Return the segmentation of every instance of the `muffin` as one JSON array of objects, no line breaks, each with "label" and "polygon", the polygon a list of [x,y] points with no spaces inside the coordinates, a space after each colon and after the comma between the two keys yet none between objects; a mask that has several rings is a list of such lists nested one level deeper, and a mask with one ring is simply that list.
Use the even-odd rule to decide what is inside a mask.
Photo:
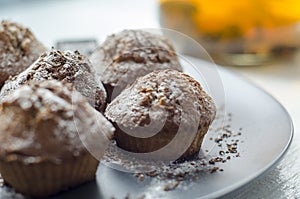
[{"label": "muffin", "polygon": [[182,71],[182,69],[172,46],[166,37],[141,30],[125,30],[115,34],[111,35],[94,51],[90,57],[92,63],[100,77],[107,91],[108,97],[108,103],[116,96],[129,84],[135,81],[135,79],[156,70],[171,69]]},{"label": "muffin", "polygon": [[77,51],[60,51],[53,49],[49,52],[44,52],[30,67],[18,75],[12,78],[6,82],[2,89],[0,94],[0,98],[4,98],[10,93],[17,88],[24,84],[26,84],[30,81],[35,81],[48,80],[55,79],[64,82],[71,83],[81,94],[87,98],[90,104],[94,106],[98,110],[103,112],[106,104],[106,92],[100,80],[95,76],[95,72],[88,59]]},{"label": "muffin", "polygon": [[19,24],[9,21],[4,20],[0,22],[0,89],[6,80],[11,76],[18,74],[24,70],[34,62],[46,49],[43,44],[40,43],[29,29]]},{"label": "muffin", "polygon": [[[0,126],[0,172],[6,184],[10,185],[18,191],[26,195],[37,197],[43,197],[54,194],[69,188],[94,179],[97,167],[106,147],[110,142],[108,138],[111,138],[114,130],[112,124],[107,121],[104,116],[89,105],[85,98],[70,86],[55,80],[48,80],[46,81],[24,85],[16,90],[3,101],[0,105],[0,117],[1,121]],[[94,157],[86,147],[87,146],[96,146],[97,153]]]},{"label": "muffin", "polygon": [[204,137],[216,114],[216,109],[212,99],[202,88],[198,82],[189,76],[179,71],[167,69],[169,70],[155,71],[137,79],[131,86],[123,90],[106,108],[105,115],[114,125],[116,129],[115,137],[117,145],[121,148],[137,154],[142,153],[144,159],[155,159],[171,161],[177,160],[180,161],[192,158],[198,154]]}]

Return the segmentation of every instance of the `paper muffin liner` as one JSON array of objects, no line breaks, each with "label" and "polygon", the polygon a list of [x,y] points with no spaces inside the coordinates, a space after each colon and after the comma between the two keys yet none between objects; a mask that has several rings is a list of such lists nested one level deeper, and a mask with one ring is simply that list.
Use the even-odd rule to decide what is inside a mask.
[{"label": "paper muffin liner", "polygon": [[[139,138],[129,135],[121,129],[115,125],[117,128],[115,135],[116,137],[116,142],[119,147],[130,152],[135,153],[140,157],[150,160],[185,161],[183,160],[191,159],[197,155],[200,150],[204,137],[208,130],[208,127],[204,127],[193,133],[195,133],[194,137],[191,137],[188,135],[193,134],[187,129],[182,132],[179,139],[173,140],[178,132],[178,127],[175,123],[166,122],[165,126],[154,136],[147,138]],[[144,157],[142,153],[148,154],[154,152],[163,148],[171,142],[171,141],[175,141],[167,147],[170,147],[165,151],[154,154],[148,159],[146,154]],[[173,160],[172,157],[177,157]]]},{"label": "paper muffin liner", "polygon": [[199,152],[205,136],[208,131],[209,127],[205,127],[197,131],[197,132],[193,141],[190,146],[182,155],[178,160],[185,160],[193,158],[198,155]]},{"label": "paper muffin liner", "polygon": [[99,161],[89,154],[85,154],[85,155],[68,160],[64,161],[60,164],[56,164],[51,162],[44,162],[28,164],[25,164],[21,161],[6,161],[0,160],[0,171],[3,178],[6,184],[10,185],[17,191],[25,195],[36,197],[44,197],[55,194],[68,189],[89,181],[94,180],[96,171],[99,164]]}]

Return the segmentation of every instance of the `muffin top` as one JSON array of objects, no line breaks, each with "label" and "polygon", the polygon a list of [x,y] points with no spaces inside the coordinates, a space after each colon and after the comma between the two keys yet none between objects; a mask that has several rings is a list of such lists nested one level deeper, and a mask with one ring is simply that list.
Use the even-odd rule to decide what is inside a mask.
[{"label": "muffin top", "polygon": [[107,138],[111,138],[114,130],[112,124],[107,121],[103,115],[91,107],[83,96],[74,89],[71,85],[67,85],[55,80],[48,80],[40,82],[32,82],[17,89],[2,102],[0,106],[0,143],[0,158],[9,161],[19,160],[28,163],[37,163],[47,161],[58,163],[64,160],[76,157],[88,152],[85,147],[86,144],[93,144],[100,145],[106,142]]},{"label": "muffin top", "polygon": [[42,52],[46,51],[46,48],[38,41],[30,30],[26,28],[19,24],[5,20],[0,22],[0,81],[1,87],[5,81],[10,77],[8,76],[13,76],[20,73],[36,60]]},{"label": "muffin top", "polygon": [[6,96],[14,90],[24,84],[26,84],[30,81],[34,80],[35,81],[48,80],[55,79],[64,82],[71,83],[81,94],[87,98],[90,104],[94,105],[97,110],[103,111],[105,106],[106,92],[100,80],[95,77],[95,72],[91,64],[86,57],[82,55],[77,51],[65,51],[63,52],[58,50],[52,49],[52,51],[43,53],[30,67],[18,75],[12,78],[6,82],[2,89],[0,94],[0,98],[4,98]]},{"label": "muffin top", "polygon": [[181,71],[182,69],[172,46],[166,37],[141,30],[124,30],[118,33],[108,36],[101,46],[99,46],[89,58],[95,67],[97,72],[100,74],[101,80],[104,84],[108,84],[112,86],[121,85],[126,85],[132,83],[136,78],[147,74],[155,70],[172,69]]},{"label": "muffin top", "polygon": [[191,125],[196,124],[200,127],[208,127],[215,117],[216,109],[212,98],[208,95],[206,93],[198,82],[189,76],[179,71],[167,69],[169,70],[155,71],[137,79],[131,86],[122,91],[122,93],[109,104],[106,110],[105,114],[109,120],[126,127],[133,128],[141,126],[145,126],[154,121],[163,121],[165,118],[177,125]]}]

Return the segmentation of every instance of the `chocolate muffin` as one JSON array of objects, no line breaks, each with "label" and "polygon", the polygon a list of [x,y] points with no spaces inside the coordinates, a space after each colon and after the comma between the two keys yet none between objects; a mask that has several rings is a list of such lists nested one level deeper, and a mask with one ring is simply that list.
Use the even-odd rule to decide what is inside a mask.
[{"label": "chocolate muffin", "polygon": [[[28,84],[17,89],[0,104],[0,172],[6,184],[10,185],[23,194],[36,197],[43,197],[54,194],[66,189],[94,179],[96,170],[99,162],[98,158],[102,157],[106,147],[110,142],[108,138],[111,138],[114,130],[112,124],[107,121],[103,115],[90,106],[84,97],[70,86],[55,80],[48,80],[41,82]],[[85,145],[96,146],[97,154],[97,160],[87,149]]]},{"label": "chocolate muffin", "polygon": [[7,20],[0,21],[0,89],[6,80],[11,76],[17,75],[24,70],[29,66],[39,57],[42,52],[46,51],[46,48],[40,43],[29,29],[21,25]]},{"label": "chocolate muffin", "polygon": [[156,159],[171,161],[178,160],[180,161],[191,158],[198,154],[204,137],[216,114],[216,109],[212,99],[202,88],[198,82],[189,76],[179,71],[167,69],[169,70],[155,71],[137,79],[132,85],[121,92],[107,107],[105,115],[108,119],[112,121],[116,128],[116,142],[119,147],[127,151],[137,153],[143,153],[143,158]]},{"label": "chocolate muffin", "polygon": [[137,77],[143,76],[155,70],[172,69],[182,71],[182,69],[172,46],[166,37],[141,30],[124,30],[118,33],[108,36],[104,42],[94,51],[90,57],[92,63],[100,77],[108,93],[108,102],[120,93],[127,85],[133,83]]},{"label": "chocolate muffin", "polygon": [[98,110],[103,112],[106,104],[106,92],[100,80],[95,76],[95,72],[88,59],[77,51],[64,51],[64,52],[52,49],[50,52],[46,52],[41,55],[30,67],[18,75],[12,78],[6,82],[2,89],[0,94],[0,98],[4,98],[6,96],[14,90],[22,85],[27,83],[30,81],[35,81],[48,80],[55,79],[64,82],[71,83],[81,94],[87,98],[90,104],[94,106]]}]

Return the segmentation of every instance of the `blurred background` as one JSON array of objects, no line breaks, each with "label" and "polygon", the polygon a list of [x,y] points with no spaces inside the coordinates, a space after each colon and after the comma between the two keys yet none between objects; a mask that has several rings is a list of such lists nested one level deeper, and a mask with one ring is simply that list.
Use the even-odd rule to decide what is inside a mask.
[{"label": "blurred background", "polygon": [[56,40],[66,38],[90,37],[103,38],[109,33],[126,28],[152,28],[163,27],[177,30],[190,36],[202,44],[219,64],[237,65],[259,65],[293,54],[300,44],[299,34],[300,4],[299,0],[266,0],[262,1],[254,0],[243,1],[227,0],[223,1],[193,0],[127,0],[122,2],[115,0],[108,1],[102,0],[50,0],[0,0],[0,11],[3,18],[13,19],[30,27],[39,36],[41,40],[49,46]]},{"label": "blurred background", "polygon": [[96,38],[102,41],[109,34],[127,28],[148,28],[159,27],[158,15],[156,13],[158,2],[154,0],[128,0],[124,1],[112,0],[0,0],[0,13],[1,19],[11,19],[21,23],[31,28],[31,29],[39,39],[49,47],[55,44],[57,40],[67,39]]},{"label": "blurred background", "polygon": [[174,29],[189,35],[203,45],[217,63],[249,79],[270,93],[284,105],[291,115],[295,126],[295,134],[294,141],[286,157],[269,174],[226,197],[261,198],[300,198],[300,134],[299,130],[300,124],[300,56],[299,48],[300,42],[300,0],[246,0],[242,1],[230,0],[219,1],[215,0],[125,0],[121,1],[115,0],[0,0],[0,19],[9,19],[20,23],[30,28],[41,42],[50,47],[55,45],[56,41],[67,39],[84,39],[95,38],[100,42],[109,34],[125,29],[138,28],[157,28],[161,27]]},{"label": "blurred background", "polygon": [[210,53],[218,63],[238,65],[259,65],[277,58],[287,56],[293,53],[298,47],[300,43],[299,34],[300,4],[299,0],[285,0],[281,1],[267,0],[260,1],[256,0],[246,0],[242,1],[228,0],[220,1],[198,0],[160,0],[160,20],[162,26],[179,30],[184,33],[189,35],[202,44]]}]

